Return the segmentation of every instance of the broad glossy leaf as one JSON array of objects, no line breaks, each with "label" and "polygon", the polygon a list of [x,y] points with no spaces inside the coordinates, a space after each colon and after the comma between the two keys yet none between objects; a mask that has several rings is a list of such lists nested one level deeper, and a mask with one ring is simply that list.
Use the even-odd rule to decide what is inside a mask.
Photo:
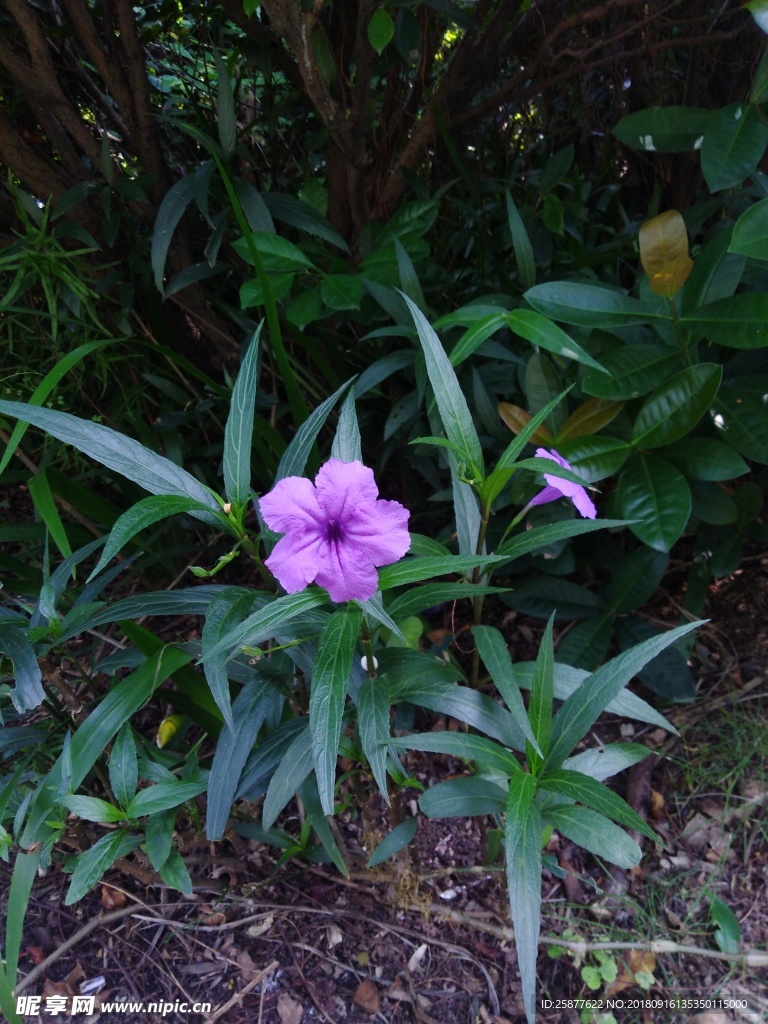
[{"label": "broad glossy leaf", "polygon": [[244,686],[232,705],[233,726],[230,731],[223,730],[219,738],[210,771],[206,816],[206,837],[210,840],[217,840],[222,838],[244,767],[270,706],[269,700],[265,699],[268,683],[258,682]]},{"label": "broad glossy leaf", "polygon": [[15,685],[10,692],[10,696],[16,710],[20,713],[33,709],[42,703],[47,698],[42,686],[42,674],[34,650],[27,637],[25,629],[10,622],[2,622],[0,626],[0,651],[8,657],[13,664]]},{"label": "broad glossy leaf", "polygon": [[101,837],[93,846],[78,855],[74,872],[64,902],[67,907],[77,902],[101,879],[103,875],[119,857],[125,856],[138,846],[141,841],[142,836],[129,834],[121,830],[117,830]]},{"label": "broad glossy leaf", "polygon": [[768,198],[756,203],[750,207],[741,215],[736,223],[728,251],[757,259],[768,260]]},{"label": "broad glossy leaf", "polygon": [[99,574],[121,549],[145,528],[172,516],[186,513],[203,512],[207,515],[212,515],[219,528],[227,532],[231,532],[231,524],[222,512],[208,513],[206,505],[194,499],[172,495],[154,495],[139,501],[119,518],[108,535],[102,554],[97,564],[88,577],[89,581]]},{"label": "broad glossy leaf", "polygon": [[692,502],[690,488],[684,477],[671,465],[658,457],[637,456],[619,478],[617,497],[620,511],[625,518],[635,520],[630,526],[631,531],[644,543],[661,552],[668,552],[681,535],[687,524],[690,514]]},{"label": "broad glossy leaf", "polygon": [[427,369],[446,436],[461,453],[469,468],[478,478],[483,476],[483,458],[480,444],[464,394],[449,360],[439,339],[420,310],[407,296],[403,295],[414,320],[425,357]]},{"label": "broad glossy leaf", "polygon": [[379,843],[367,862],[367,866],[371,868],[385,862],[410,844],[416,835],[418,820],[416,816],[412,816],[399,824]]},{"label": "broad glossy leaf", "polygon": [[690,152],[702,145],[702,140],[712,121],[713,112],[707,109],[681,106],[650,107],[631,114],[621,119],[613,130],[613,134],[623,143],[637,149],[662,152]]},{"label": "broad glossy leaf", "polygon": [[715,427],[725,441],[748,459],[763,464],[768,463],[768,414],[764,403],[744,393],[739,387],[726,384],[722,386],[713,404],[714,417],[713,422]]},{"label": "broad glossy leaf", "polygon": [[536,785],[532,775],[520,774],[510,779],[506,808],[505,829],[505,861],[511,913],[515,932],[515,944],[523,991],[523,996],[528,1024],[535,1023],[536,965],[541,919],[541,856],[542,822],[538,806],[534,801]]},{"label": "broad glossy leaf", "polygon": [[230,502],[241,505],[248,501],[250,493],[252,437],[257,383],[257,371],[260,333],[263,325],[263,320],[251,339],[232,392],[228,418],[225,427],[223,461],[223,471],[226,495]]},{"label": "broad glossy leaf", "polygon": [[560,444],[568,440],[588,435],[594,435],[611,422],[622,410],[624,403],[600,398],[590,398],[576,409],[561,426],[558,431],[556,443],[559,451]]},{"label": "broad glossy leaf", "polygon": [[544,776],[541,781],[541,787],[546,790],[564,795],[597,811],[621,825],[634,829],[654,841],[658,841],[658,837],[639,814],[632,809],[630,805],[605,785],[577,771],[565,769],[559,769]]},{"label": "broad glossy leaf", "polygon": [[599,782],[632,766],[651,754],[651,750],[642,744],[634,743],[615,743],[588,749],[564,761],[562,768],[573,771],[580,772]]},{"label": "broad glossy leaf", "polygon": [[[314,269],[313,263],[298,246],[284,238],[271,232],[257,231],[252,231],[250,235],[250,241],[256,249],[263,263],[265,269],[274,273],[288,273],[303,269]],[[232,242],[232,246],[244,261],[250,265],[254,265],[249,243],[244,236]]]},{"label": "broad glossy leaf", "polygon": [[[158,455],[132,439],[108,427],[55,410],[14,402],[0,401],[0,413],[14,417],[38,427],[65,443],[70,444],[99,463],[131,480],[151,493],[161,495],[172,494],[194,499],[213,511],[218,511],[220,506],[204,487],[191,475],[166,458]],[[206,512],[195,514],[209,523],[216,520]]]},{"label": "broad glossy leaf", "polygon": [[719,526],[724,526],[737,523],[739,516],[737,505],[729,493],[721,486],[714,482],[698,481],[691,481],[690,485],[692,497],[692,515],[704,523]]},{"label": "broad glossy leaf", "polygon": [[296,431],[294,436],[283,455],[278,466],[275,482],[291,476],[299,476],[303,474],[313,446],[330,413],[338,400],[350,384],[352,380],[348,380],[332,395],[318,406]]},{"label": "broad glossy leaf", "polygon": [[574,471],[587,483],[594,483],[616,473],[626,461],[632,450],[629,443],[616,438],[602,436],[596,437],[579,437],[563,442],[558,442],[557,452],[570,463]]},{"label": "broad glossy leaf", "polygon": [[334,274],[323,276],[320,286],[320,294],[323,302],[330,310],[340,310],[359,309],[361,304],[364,292],[363,284],[357,276],[350,274]]},{"label": "broad glossy leaf", "polygon": [[507,215],[519,277],[522,287],[528,289],[535,285],[536,277],[536,266],[532,246],[523,221],[510,193],[506,190],[506,203]]},{"label": "broad glossy leaf", "polygon": [[543,576],[537,578],[524,580],[517,584],[511,593],[503,595],[502,600],[508,606],[540,618],[547,618],[554,612],[556,620],[588,618],[598,612],[606,611],[607,607],[603,599],[584,586],[554,577]]},{"label": "broad glossy leaf", "polygon": [[749,467],[742,457],[730,446],[720,441],[709,438],[687,437],[663,449],[659,454],[676,465],[689,479],[704,481],[720,481],[733,479],[749,471]]},{"label": "broad glossy leaf", "polygon": [[721,108],[713,113],[705,134],[701,151],[701,164],[704,177],[711,192],[739,186],[756,168],[768,144],[768,128],[757,106],[738,102]]},{"label": "broad glossy leaf", "polygon": [[386,762],[387,744],[390,740],[390,706],[387,685],[375,677],[366,681],[360,688],[358,696],[358,728],[362,747],[381,794],[388,805],[390,802],[387,785]]},{"label": "broad glossy leaf", "polygon": [[435,818],[466,817],[503,813],[506,807],[506,792],[498,785],[482,778],[468,777],[459,777],[432,786],[419,798],[419,806],[426,817]]},{"label": "broad glossy leaf", "polygon": [[343,715],[353,658],[361,624],[361,614],[356,611],[345,610],[336,612],[332,615],[321,637],[312,677],[309,710],[309,725],[312,743],[313,762],[322,806],[325,814],[333,814],[336,767]]},{"label": "broad glossy leaf", "polygon": [[393,20],[390,14],[382,7],[376,10],[371,17],[367,27],[367,35],[370,43],[376,53],[380,55],[393,38],[395,29]]},{"label": "broad glossy leaf", "polygon": [[445,754],[477,763],[484,770],[506,775],[510,775],[523,771],[520,762],[502,746],[484,737],[471,733],[444,731],[431,733],[413,734],[392,739],[390,743],[395,749],[404,750],[410,749]]},{"label": "broad glossy leaf", "polygon": [[633,325],[669,319],[655,308],[616,290],[579,282],[561,281],[538,285],[528,290],[524,297],[535,310],[555,320],[576,325],[606,329]]},{"label": "broad glossy leaf", "polygon": [[652,658],[700,625],[696,622],[689,623],[648,640],[617,656],[590,676],[577,688],[556,713],[552,726],[549,751],[543,769],[549,771],[559,767],[579,740],[585,736],[599,715],[627,684]]},{"label": "broad glossy leaf", "polygon": [[639,448],[651,448],[660,447],[677,440],[690,432],[709,407],[718,390],[722,375],[722,366],[710,363],[701,363],[684,369],[667,380],[647,399],[638,416],[633,429],[632,444]]},{"label": "broad glossy leaf", "polygon": [[688,254],[688,234],[682,217],[677,210],[668,210],[644,222],[639,230],[639,242],[641,262],[648,277],[652,291],[669,299],[673,298],[685,283],[693,267],[693,263]]},{"label": "broad glossy leaf", "polygon": [[650,344],[624,345],[602,355],[601,360],[606,372],[600,373],[587,369],[582,382],[582,388],[588,395],[620,401],[637,397],[650,391],[664,381],[669,374],[681,364],[679,355],[665,346]]},{"label": "broad glossy leaf", "polygon": [[653,596],[666,571],[669,560],[667,554],[644,547],[637,549],[622,557],[618,565],[614,567],[606,596],[614,614],[623,614],[643,605]]},{"label": "broad glossy leaf", "polygon": [[565,332],[545,316],[532,310],[518,309],[510,312],[507,316],[507,324],[512,331],[532,344],[565,358],[571,359],[593,369],[597,372],[602,372],[602,364],[594,359]]},{"label": "broad glossy leaf", "polygon": [[746,349],[768,347],[768,292],[746,292],[717,300],[688,313],[680,321],[681,326],[696,336],[701,336],[731,348]]},{"label": "broad glossy leaf", "polygon": [[585,807],[569,805],[562,805],[548,808],[545,812],[546,821],[573,842],[599,857],[626,869],[637,866],[640,862],[642,855],[640,848],[624,831],[603,815]]}]

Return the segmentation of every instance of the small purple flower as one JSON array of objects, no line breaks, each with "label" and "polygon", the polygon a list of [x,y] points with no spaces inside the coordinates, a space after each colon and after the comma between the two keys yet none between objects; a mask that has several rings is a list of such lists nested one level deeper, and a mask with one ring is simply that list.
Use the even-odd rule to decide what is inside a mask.
[{"label": "small purple flower", "polygon": [[259,499],[260,512],[269,528],[284,534],[265,563],[288,593],[297,593],[314,581],[327,589],[333,601],[365,600],[373,596],[378,586],[377,567],[398,561],[410,548],[410,537],[407,528],[409,513],[399,502],[379,499],[373,471],[358,461],[347,463],[332,458],[319,469],[314,485],[303,477],[290,477],[279,481],[271,491]]},{"label": "small purple flower", "polygon": [[[592,519],[596,518],[597,511],[585,488],[573,482],[545,473],[544,478],[548,486],[529,502],[529,506],[540,505],[565,497],[570,499],[581,516]],[[548,451],[540,447],[535,453],[537,457],[548,459],[555,462],[563,468],[573,471],[569,463],[555,451]]]}]

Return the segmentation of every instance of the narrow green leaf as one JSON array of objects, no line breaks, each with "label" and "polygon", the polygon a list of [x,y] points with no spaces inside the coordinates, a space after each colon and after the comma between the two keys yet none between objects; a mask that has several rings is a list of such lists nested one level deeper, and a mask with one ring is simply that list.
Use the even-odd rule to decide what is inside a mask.
[{"label": "narrow green leaf", "polygon": [[390,704],[386,684],[378,679],[368,679],[360,688],[358,696],[358,727],[362,748],[385,803],[390,803],[387,785],[386,764],[387,745],[390,741]]},{"label": "narrow green leaf", "polygon": [[419,798],[419,805],[423,813],[429,818],[469,817],[503,813],[506,805],[505,790],[498,785],[482,778],[466,777],[459,777],[432,786]]},{"label": "narrow green leaf", "polygon": [[512,775],[522,771],[519,761],[503,747],[491,740],[475,734],[445,731],[441,732],[408,735],[388,740],[391,746],[399,750],[419,750],[444,754],[474,762],[483,770],[506,775]]},{"label": "narrow green leaf", "polygon": [[564,761],[562,768],[580,773],[598,781],[602,781],[632,766],[645,758],[653,751],[639,743],[615,743],[588,749]]},{"label": "narrow green leaf", "polygon": [[141,843],[141,836],[128,834],[120,829],[101,837],[92,847],[78,855],[74,872],[64,902],[66,906],[70,906],[78,901],[95,885],[118,858],[127,855]]},{"label": "narrow green leaf", "polygon": [[397,238],[394,243],[401,289],[419,308],[422,312],[426,312],[427,306],[417,274],[407,250]]},{"label": "narrow green leaf", "polygon": [[428,373],[444,429],[448,438],[461,453],[469,468],[476,478],[483,478],[483,460],[481,447],[464,394],[455,373],[439,339],[424,316],[412,300],[402,293],[413,317],[424,353]]},{"label": "narrow green leaf", "polygon": [[504,560],[503,556],[487,555],[448,555],[442,556],[434,556],[430,555],[407,558],[397,563],[379,569],[379,590],[383,591],[408,584],[452,573],[466,573],[478,566],[490,565]]},{"label": "narrow green leaf", "polygon": [[322,809],[317,784],[314,775],[309,774],[298,788],[297,792],[310,822],[324,849],[333,863],[344,877],[348,877],[349,871],[338,846],[334,835]]},{"label": "narrow green leaf", "polygon": [[605,330],[657,321],[672,320],[655,306],[648,305],[620,291],[591,284],[568,281],[560,281],[538,285],[528,290],[524,297],[536,311],[554,320],[587,327],[598,327]]},{"label": "narrow green leaf", "polygon": [[409,845],[416,835],[418,821],[417,817],[413,816],[400,823],[378,844],[367,863],[369,869],[385,862]]},{"label": "narrow green leaf", "polygon": [[232,392],[229,413],[225,428],[223,460],[223,473],[227,498],[232,504],[241,505],[247,502],[250,494],[251,456],[255,400],[257,385],[256,373],[258,361],[260,336],[263,325],[262,320],[251,339]]},{"label": "narrow green leaf", "polygon": [[214,47],[213,52],[217,73],[216,105],[217,115],[217,125],[219,140],[224,158],[228,161],[234,152],[236,141],[236,122],[234,98],[230,74],[226,62],[218,50]]},{"label": "narrow green leaf", "polygon": [[344,462],[362,461],[361,437],[355,409],[355,387],[351,386],[341,406],[337,428],[331,451],[331,457]]},{"label": "narrow green leaf", "polygon": [[398,595],[387,608],[391,617],[399,621],[414,615],[418,615],[426,610],[442,604],[464,600],[471,600],[476,596],[486,596],[493,593],[505,593],[507,588],[484,585],[476,585],[469,582],[429,584],[421,587],[414,587]]},{"label": "narrow green leaf", "polygon": [[6,933],[3,957],[0,961],[0,977],[2,984],[4,1003],[3,1008],[9,1022],[23,1024],[23,1018],[15,1014],[15,1001],[10,990],[16,986],[19,955],[32,885],[36,878],[41,856],[40,851],[33,854],[19,852],[16,856],[12,874],[6,911]]},{"label": "narrow green leaf", "polygon": [[112,823],[120,821],[126,817],[126,813],[121,809],[106,801],[96,798],[80,795],[68,795],[63,801],[68,810],[84,820],[101,823]]},{"label": "narrow green leaf", "polygon": [[58,549],[65,558],[70,558],[72,552],[65,528],[60,517],[47,477],[45,470],[41,470],[28,480],[27,488],[34,505]]},{"label": "narrow green leaf", "polygon": [[307,730],[302,729],[301,733],[292,741],[272,774],[264,801],[262,815],[262,825],[267,830],[271,828],[281,811],[294,796],[303,782],[312,770],[313,761],[312,754],[312,746]]},{"label": "narrow green leaf", "polygon": [[275,631],[296,616],[328,602],[324,590],[308,589],[299,593],[276,598],[257,610],[223,636],[201,655],[203,662],[217,657],[224,652],[231,654],[234,648],[238,648],[244,645],[253,646],[273,636]]},{"label": "narrow green leaf", "polygon": [[180,780],[172,782],[161,782],[140,791],[136,794],[126,810],[128,815],[132,817],[151,815],[177,807],[205,791],[207,787],[207,772],[204,779],[193,782],[187,782]]},{"label": "narrow green leaf", "polygon": [[481,657],[496,687],[528,742],[532,745],[536,753],[543,756],[536,734],[530,723],[516,678],[508,646],[499,630],[488,626],[473,626],[472,633]]},{"label": "narrow green leaf", "polygon": [[109,762],[109,772],[110,784],[115,797],[122,807],[127,807],[136,792],[138,781],[138,763],[136,747],[130,723],[126,721],[118,733],[111,752]]},{"label": "narrow green leaf", "polygon": [[599,715],[637,673],[656,655],[699,626],[699,622],[689,623],[648,640],[617,656],[588,678],[565,702],[555,715],[550,736],[550,746],[542,769],[546,772],[559,767],[580,739],[585,736]]},{"label": "narrow green leaf", "polygon": [[505,194],[507,215],[520,281],[523,288],[529,289],[535,285],[536,277],[536,266],[532,246],[523,221],[511,195],[508,189]]},{"label": "narrow green leaf", "polygon": [[595,373],[605,374],[602,364],[594,359],[565,332],[545,316],[532,310],[518,309],[510,312],[507,316],[507,325],[516,334],[532,344],[565,358],[571,359],[593,369]]},{"label": "narrow green leaf", "polygon": [[193,173],[183,177],[172,185],[161,202],[156,218],[151,241],[151,263],[155,284],[159,292],[163,293],[163,277],[166,259],[172,236],[186,209],[193,200],[197,182]]},{"label": "narrow green leaf", "polygon": [[346,610],[335,612],[331,617],[321,637],[313,673],[309,709],[309,725],[312,742],[313,761],[323,813],[333,814],[336,768],[339,740],[353,657],[359,634],[361,619],[360,612]]},{"label": "narrow green leaf", "polygon": [[565,397],[571,389],[570,387],[549,402],[535,414],[531,418],[502,454],[497,463],[495,469],[497,471],[508,469],[514,466],[519,456],[536,431],[550,415],[557,406]]},{"label": "narrow green leaf", "polygon": [[541,854],[542,824],[539,809],[534,800],[536,785],[533,776],[521,773],[511,778],[506,805],[505,832],[505,861],[511,913],[515,934],[515,944],[522,985],[524,1002],[528,1024],[535,1024],[536,963],[541,922]]},{"label": "narrow green leaf", "polygon": [[626,869],[639,865],[642,855],[640,848],[625,832],[603,815],[585,807],[569,805],[561,805],[547,808],[545,815],[547,822],[573,842],[599,857]]},{"label": "narrow green leaf", "polygon": [[579,519],[553,523],[527,530],[506,540],[499,549],[497,554],[510,561],[518,558],[530,552],[545,548],[555,542],[601,529],[612,529],[628,525],[626,520],[583,520]]},{"label": "narrow green leaf", "polygon": [[[216,513],[220,506],[204,487],[191,475],[166,458],[158,455],[132,439],[108,427],[78,418],[70,414],[16,402],[0,401],[0,413],[15,417],[40,428],[65,443],[70,444],[99,463],[131,480],[151,493],[161,495],[172,494],[194,499]],[[194,514],[210,522],[215,520],[208,512]]]},{"label": "narrow green leaf", "polygon": [[560,769],[545,775],[539,783],[543,789],[566,796],[595,810],[621,825],[636,830],[655,842],[659,842],[659,838],[639,814],[632,809],[630,805],[605,785],[577,771]]},{"label": "narrow green leaf", "polygon": [[[552,712],[554,692],[554,666],[553,633],[554,612],[550,617],[540,644],[531,691],[528,716],[538,749],[543,757],[547,754],[549,747],[550,732],[552,724]],[[533,760],[538,762],[538,757]]]},{"label": "narrow green leaf", "polygon": [[47,698],[42,686],[42,675],[35,652],[26,635],[26,631],[12,622],[2,622],[0,626],[0,651],[8,657],[13,665],[15,685],[10,692],[11,699],[17,711],[22,713],[40,705]]},{"label": "narrow green leaf", "polygon": [[278,466],[275,482],[282,479],[293,476],[300,476],[304,473],[313,445],[335,404],[351,383],[351,379],[343,384],[336,392],[318,406],[296,431],[294,436],[283,455]]}]

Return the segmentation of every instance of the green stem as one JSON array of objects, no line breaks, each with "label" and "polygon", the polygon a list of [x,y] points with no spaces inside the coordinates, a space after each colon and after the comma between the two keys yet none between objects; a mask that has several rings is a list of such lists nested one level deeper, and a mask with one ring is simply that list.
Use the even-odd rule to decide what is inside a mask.
[{"label": "green stem", "polygon": [[[483,508],[476,549],[478,555],[482,556],[490,514],[490,505],[486,504]],[[473,656],[473,661],[471,681],[471,687],[476,690],[479,684],[480,664],[479,651],[475,645]],[[483,600],[482,596],[474,596],[473,601],[474,624],[479,626],[482,622],[482,614]],[[479,585],[481,576],[480,565],[473,570],[472,581],[473,585]]]},{"label": "green stem", "polygon": [[680,325],[675,304],[673,299],[669,299],[670,310],[672,319],[682,358],[686,366],[691,366],[691,360],[689,355],[687,346],[684,340],[683,331]]}]

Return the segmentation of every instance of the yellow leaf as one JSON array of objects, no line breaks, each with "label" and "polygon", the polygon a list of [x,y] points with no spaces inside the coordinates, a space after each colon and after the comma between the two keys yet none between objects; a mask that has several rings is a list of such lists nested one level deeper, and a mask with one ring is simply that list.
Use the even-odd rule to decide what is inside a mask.
[{"label": "yellow leaf", "polygon": [[686,228],[681,214],[675,210],[669,210],[648,220],[641,226],[639,234],[640,257],[644,269],[649,278],[650,286],[655,293],[671,299],[676,295],[687,279],[693,267],[693,263],[688,254],[688,240]]},{"label": "yellow leaf", "polygon": [[595,434],[614,419],[623,407],[624,403],[601,398],[590,398],[575,410],[569,417],[558,432],[557,442],[577,437]]},{"label": "yellow leaf", "polygon": [[[520,433],[533,416],[514,404],[501,401],[498,405],[499,415],[504,422],[516,435]],[[543,445],[551,445],[553,439],[551,433],[544,427],[540,425],[531,437],[531,442]]]}]

